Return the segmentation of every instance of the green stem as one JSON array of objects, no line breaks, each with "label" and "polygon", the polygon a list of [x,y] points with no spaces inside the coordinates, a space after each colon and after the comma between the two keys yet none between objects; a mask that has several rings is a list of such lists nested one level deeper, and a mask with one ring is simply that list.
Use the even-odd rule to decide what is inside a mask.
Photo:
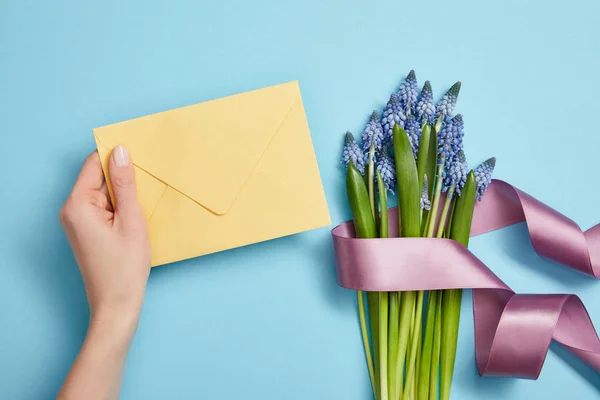
[{"label": "green stem", "polygon": [[389,324],[388,331],[389,329],[388,352],[388,376],[389,398],[396,400],[399,396],[396,385],[397,377],[397,363],[399,339],[399,322],[400,300],[400,292],[389,292]]},{"label": "green stem", "polygon": [[[431,379],[430,372],[432,368],[437,368],[437,360],[434,365],[433,354],[435,324],[441,317],[437,312],[436,304],[438,296],[442,296],[436,291],[430,291],[427,307],[425,327],[424,344],[424,348],[422,356],[421,367],[418,372],[420,376],[420,383],[418,387],[418,397],[422,399],[427,399],[430,391]],[[441,196],[444,159],[442,155],[441,163],[438,166],[435,191],[434,190],[432,208],[426,226],[426,237],[433,237],[434,228],[435,228],[437,212]],[[449,202],[446,200],[438,228],[438,232],[443,231],[447,215]],[[454,192],[454,186],[450,189]]]},{"label": "green stem", "polygon": [[380,377],[379,361],[380,357],[379,352],[379,296],[378,292],[366,292],[367,297],[370,333],[373,350],[373,361],[375,378],[374,393],[375,399],[379,399],[379,375]]},{"label": "green stem", "polygon": [[375,174],[377,175],[378,189],[380,207],[380,211],[379,238],[388,238],[388,221],[387,198],[387,190],[384,183],[379,171]]},{"label": "green stem", "polygon": [[414,312],[416,291],[407,291],[405,292],[401,292],[400,313],[400,319],[398,341],[397,365],[396,374],[396,388],[395,392],[397,395],[401,395],[404,387],[403,383],[404,377],[404,368],[412,323],[412,315]]},{"label": "green stem", "polygon": [[[415,395],[417,392],[420,378],[419,374],[421,361],[422,349],[423,342],[422,339],[422,335],[419,335],[419,338],[417,346],[416,365],[415,375],[414,379],[413,392]],[[423,323],[422,316],[419,322],[421,326],[421,329],[423,329]]]},{"label": "green stem", "polygon": [[417,292],[416,291],[412,293],[416,294],[415,295],[415,299],[413,303],[413,306],[410,311],[410,323],[409,340],[410,340],[409,344],[413,342],[412,341],[414,330],[414,326],[413,324],[415,316],[416,295]]},{"label": "green stem", "polygon": [[431,377],[430,373],[432,365],[432,357],[434,340],[434,336],[436,316],[436,304],[439,291],[429,291],[426,316],[425,329],[425,333],[423,341],[423,347],[419,371],[418,398],[426,400],[429,398],[430,381]]},{"label": "green stem", "polygon": [[388,400],[388,387],[387,376],[388,368],[387,361],[388,359],[386,355],[388,351],[387,347],[388,335],[388,292],[379,292],[379,372],[379,400]]},{"label": "green stem", "polygon": [[446,226],[447,217],[450,206],[455,189],[453,184],[448,191],[447,195],[442,212],[436,235],[437,238],[442,238],[444,230]]},{"label": "green stem", "polygon": [[461,306],[462,293],[462,289],[446,289],[443,294],[441,309],[441,313],[444,322],[442,326],[441,339],[443,345],[441,348],[441,389],[441,400],[448,400],[450,397],[450,393],[456,353]]},{"label": "green stem", "polygon": [[414,381],[406,384],[408,385],[404,394],[409,399],[414,399]]},{"label": "green stem", "polygon": [[425,237],[427,237],[426,236],[431,219],[431,215],[430,211],[426,210],[424,210],[422,216],[422,236]]},{"label": "green stem", "polygon": [[441,346],[442,316],[442,307],[443,291],[435,291],[437,292],[435,307],[435,324],[433,338],[432,354],[430,376],[429,400],[438,400],[439,373],[440,350]]},{"label": "green stem", "polygon": [[435,226],[439,204],[440,199],[441,195],[443,170],[444,166],[444,157],[442,156],[440,164],[438,165],[435,192],[433,198],[433,202],[430,213],[430,219],[427,230],[426,237],[433,237],[433,233]]},{"label": "green stem", "polygon": [[364,295],[362,291],[357,291],[358,303],[359,317],[361,332],[365,354],[370,378],[372,387],[375,393],[376,387],[375,373],[374,369],[373,362],[366,323],[365,308],[364,299]]},{"label": "green stem", "polygon": [[406,389],[402,398],[404,400],[408,400],[412,390],[416,373],[415,374],[416,366],[416,361],[418,344],[421,340],[422,318],[423,305],[424,291],[418,291],[417,306],[414,312],[413,329],[411,340],[411,347],[408,354],[406,378]]}]

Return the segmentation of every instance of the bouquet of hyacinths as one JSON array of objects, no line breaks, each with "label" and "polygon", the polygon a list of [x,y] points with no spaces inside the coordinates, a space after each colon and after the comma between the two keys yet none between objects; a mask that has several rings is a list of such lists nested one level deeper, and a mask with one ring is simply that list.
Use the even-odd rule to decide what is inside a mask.
[{"label": "bouquet of hyacinths", "polygon": [[[464,122],[461,114],[453,115],[461,83],[455,83],[435,106],[431,85],[427,80],[419,94],[415,72],[411,71],[396,93],[392,93],[381,117],[375,110],[372,114],[359,144],[349,131],[346,135],[342,161],[347,167],[346,186],[357,238],[387,238],[388,234],[387,196],[397,191],[399,209],[398,218],[398,231],[401,237],[432,237],[453,239],[467,246],[476,198],[480,201],[490,181],[496,159],[491,158],[469,172],[463,148]],[[395,292],[358,292],[358,306],[361,331],[374,397],[379,400],[449,399],[456,351],[462,290],[453,289],[439,291]]]}]

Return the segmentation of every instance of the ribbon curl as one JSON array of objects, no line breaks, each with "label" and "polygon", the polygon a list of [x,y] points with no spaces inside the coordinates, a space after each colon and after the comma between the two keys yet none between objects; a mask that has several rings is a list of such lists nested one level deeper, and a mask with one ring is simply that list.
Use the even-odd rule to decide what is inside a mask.
[{"label": "ribbon curl", "polygon": [[[447,239],[415,238],[398,238],[396,224],[390,224],[390,239],[356,239],[351,220],[332,229],[338,285],[349,289],[368,291],[399,291],[453,289],[473,289],[473,300],[476,362],[480,375],[536,379],[539,375],[552,338],[600,373],[600,341],[585,307],[577,295],[569,294],[517,294],[513,291],[472,253],[458,242]],[[504,181],[493,179],[483,200],[476,205],[471,232],[471,237],[522,222],[526,222],[533,247],[539,255],[600,280],[600,224],[584,232],[570,219]],[[390,220],[397,219],[397,209],[389,209]]]}]

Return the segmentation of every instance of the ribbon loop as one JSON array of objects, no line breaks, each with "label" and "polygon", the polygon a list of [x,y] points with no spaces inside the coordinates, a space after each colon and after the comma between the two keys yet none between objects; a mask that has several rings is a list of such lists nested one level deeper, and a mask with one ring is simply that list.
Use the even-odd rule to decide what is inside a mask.
[{"label": "ribbon loop", "polygon": [[[600,341],[584,305],[577,296],[569,294],[516,294],[472,253],[459,243],[446,239],[416,238],[355,239],[352,221],[336,226],[332,232],[336,261],[337,278],[339,285],[350,289],[368,291],[404,291],[450,289],[454,288],[473,289],[473,302],[475,329],[476,362],[480,375],[505,376],[537,380],[552,338],[600,373]],[[600,278],[600,224],[584,233],[573,221],[506,182],[494,179],[483,201],[477,204],[472,225],[471,237],[521,222],[526,222],[533,247],[539,255],[593,277]],[[389,209],[390,220],[397,219],[397,209]],[[392,226],[389,236],[398,236]]]}]

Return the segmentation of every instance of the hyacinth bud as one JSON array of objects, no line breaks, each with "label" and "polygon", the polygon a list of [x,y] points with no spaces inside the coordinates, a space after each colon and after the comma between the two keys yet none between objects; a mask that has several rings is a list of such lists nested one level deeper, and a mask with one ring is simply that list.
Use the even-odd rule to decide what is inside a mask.
[{"label": "hyacinth bud", "polygon": [[422,191],[420,201],[420,208],[426,210],[430,210],[431,206],[431,203],[428,194],[428,179],[426,173],[424,176]]},{"label": "hyacinth bud", "polygon": [[442,116],[442,119],[448,119],[452,117],[457,100],[460,90],[462,82],[458,81],[447,91],[439,102],[436,111],[438,116]]},{"label": "hyacinth bud", "polygon": [[396,174],[394,160],[390,155],[387,147],[384,147],[380,153],[377,159],[376,168],[380,175],[384,183],[386,190],[387,190],[394,194],[394,190],[396,179]]},{"label": "hyacinth bud", "polygon": [[465,155],[463,150],[459,150],[455,156],[449,164],[447,171],[444,172],[443,190],[445,192],[447,191],[452,187],[456,188],[453,190],[460,196],[462,190],[466,182],[468,171],[468,166]]},{"label": "hyacinth bud", "polygon": [[420,137],[422,131],[421,126],[413,114],[408,114],[407,119],[405,125],[405,130],[410,140],[416,160],[419,145]]},{"label": "hyacinth bud", "polygon": [[446,168],[448,163],[452,161],[457,152],[463,148],[464,128],[464,122],[461,114],[457,114],[454,118],[450,119],[438,134],[438,154],[441,155],[443,154],[447,163]]},{"label": "hyacinth bud", "polygon": [[377,111],[373,111],[370,119],[366,126],[362,136],[362,142],[363,150],[368,153],[372,144],[374,145],[375,151],[380,151],[382,148],[384,140],[384,135],[380,117]]},{"label": "hyacinth bud", "polygon": [[402,108],[405,112],[409,112],[414,111],[417,102],[418,94],[418,85],[415,72],[411,70],[406,78],[400,86],[398,93],[400,101]]},{"label": "hyacinth bud", "polygon": [[399,96],[397,93],[392,93],[388,102],[387,103],[383,113],[382,121],[381,122],[384,132],[384,143],[390,143],[392,138],[393,128],[396,123],[401,127],[404,128],[405,126],[406,115],[402,108]]},{"label": "hyacinth bud", "polygon": [[345,164],[346,169],[351,162],[363,176],[365,172],[365,168],[364,157],[360,147],[353,136],[351,132],[348,131],[346,134],[341,163]]},{"label": "hyacinth bud", "polygon": [[416,106],[416,111],[419,122],[433,124],[435,120],[435,111],[436,111],[434,103],[433,94],[430,82],[426,81],[421,91],[420,97],[418,102]]},{"label": "hyacinth bud", "polygon": [[492,157],[479,165],[474,171],[476,182],[477,198],[480,202],[484,193],[488,186],[491,182],[493,172],[495,167],[496,161],[495,157]]}]

